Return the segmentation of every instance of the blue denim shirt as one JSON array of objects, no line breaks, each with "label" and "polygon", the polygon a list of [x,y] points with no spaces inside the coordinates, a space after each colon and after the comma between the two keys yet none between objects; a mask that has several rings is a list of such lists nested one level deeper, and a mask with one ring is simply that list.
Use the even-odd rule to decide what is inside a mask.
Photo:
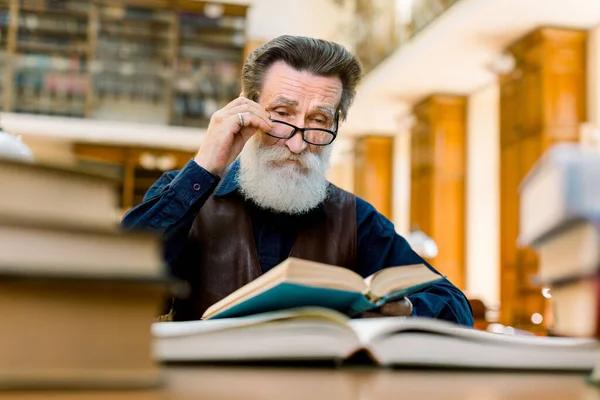
[{"label": "blue denim shirt", "polygon": [[[165,238],[165,256],[168,264],[174,264],[186,240],[194,218],[209,196],[226,196],[239,195],[237,177],[239,165],[236,161],[216,191],[220,178],[210,173],[191,160],[181,171],[166,172],[148,191],[142,203],[132,209],[125,215],[122,224],[124,228],[151,230],[159,233]],[[367,202],[357,197],[356,204],[358,251],[358,271],[364,278],[386,267],[425,263],[429,268],[434,269],[413,251],[405,239],[397,234],[392,223]],[[295,241],[299,219],[307,216],[298,217],[266,211],[246,202],[253,227],[259,260],[264,273],[287,258]],[[420,292],[409,296],[413,306],[413,315],[438,318],[469,326],[473,325],[472,313],[468,302],[463,293],[446,279]],[[318,207],[313,213],[320,212]]]}]

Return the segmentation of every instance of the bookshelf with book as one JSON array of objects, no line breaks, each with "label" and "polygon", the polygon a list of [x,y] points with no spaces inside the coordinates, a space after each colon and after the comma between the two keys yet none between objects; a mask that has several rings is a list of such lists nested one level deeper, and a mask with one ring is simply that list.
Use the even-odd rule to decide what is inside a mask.
[{"label": "bookshelf with book", "polygon": [[[213,111],[239,95],[238,81],[245,42],[245,24],[246,6],[210,3],[201,1],[125,0],[0,0],[0,92],[2,109],[10,112],[187,126],[204,127]],[[12,68],[5,66],[11,60]]]},{"label": "bookshelf with book", "polygon": [[[204,13],[196,13],[188,4],[189,11],[179,11],[179,41],[176,74],[174,81],[174,96],[172,118],[173,124],[188,126],[206,126],[211,115],[220,108],[239,95],[240,91],[238,80],[245,41],[245,16],[241,13],[212,18]],[[208,13],[225,11],[221,10],[212,11],[208,8]]]},{"label": "bookshelf with book", "polygon": [[87,34],[90,2],[82,0],[50,1],[29,0],[18,2],[16,21],[16,39],[14,56],[11,97],[10,104],[13,112],[76,117],[83,117],[86,91],[88,53]]},{"label": "bookshelf with book", "polygon": [[15,34],[15,27],[10,25],[11,15],[15,12],[14,8],[15,4],[14,0],[0,0],[0,111],[8,109],[8,100],[9,94],[7,90],[10,86],[12,75],[12,69],[9,61],[14,50]]},{"label": "bookshelf with book", "polygon": [[98,3],[98,24],[94,59],[91,67],[93,76],[93,98],[89,113],[91,118],[125,120],[166,124],[170,121],[168,114],[172,71],[175,53],[175,14],[168,8],[143,7],[107,1]]},{"label": "bookshelf with book", "polygon": [[[4,77],[6,72],[8,55],[7,53],[9,21],[10,19],[10,5],[8,0],[0,0],[0,76]],[[5,83],[6,79],[2,78],[0,81],[0,99],[3,98],[4,92]],[[0,101],[0,111],[2,110],[4,105],[2,101]]]}]

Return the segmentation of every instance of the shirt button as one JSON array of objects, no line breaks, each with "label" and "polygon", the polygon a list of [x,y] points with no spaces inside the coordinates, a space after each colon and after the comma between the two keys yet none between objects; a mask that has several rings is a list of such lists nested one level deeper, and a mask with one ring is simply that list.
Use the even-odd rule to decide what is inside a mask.
[{"label": "shirt button", "polygon": [[193,186],[193,188],[195,191],[199,191],[201,189],[201,185],[199,183],[195,183]]}]

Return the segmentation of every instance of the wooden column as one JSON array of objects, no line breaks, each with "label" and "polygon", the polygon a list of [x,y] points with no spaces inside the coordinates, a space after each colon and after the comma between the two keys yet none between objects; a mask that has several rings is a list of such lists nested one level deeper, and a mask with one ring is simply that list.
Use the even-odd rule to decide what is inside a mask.
[{"label": "wooden column", "polygon": [[555,142],[578,140],[579,124],[585,120],[586,100],[586,32],[567,29],[539,28],[516,42],[507,49],[516,59],[516,66],[513,72],[500,77],[501,104],[500,109],[500,201],[501,323],[542,333],[544,327],[532,324],[531,317],[534,313],[544,314],[545,304],[540,288],[531,284],[531,277],[537,273],[537,259],[534,251],[517,248],[516,243],[518,232],[518,185],[544,151]]},{"label": "wooden column", "polygon": [[392,175],[393,163],[393,138],[381,136],[367,136],[358,138],[355,144],[354,187],[354,193],[369,202],[381,213],[388,218],[392,219],[392,191],[393,179]]},{"label": "wooden column", "polygon": [[411,153],[411,225],[418,228],[435,240],[439,248],[438,256],[432,261],[432,265],[459,287],[465,287],[465,188],[466,98],[461,96],[443,95],[433,95],[415,106],[413,112],[416,119],[412,132]]}]

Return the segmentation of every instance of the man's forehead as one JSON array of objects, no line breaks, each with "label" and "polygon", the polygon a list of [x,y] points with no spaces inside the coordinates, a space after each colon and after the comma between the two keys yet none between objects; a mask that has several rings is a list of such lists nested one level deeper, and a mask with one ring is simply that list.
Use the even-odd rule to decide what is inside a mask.
[{"label": "man's forehead", "polygon": [[313,74],[305,70],[297,70],[283,62],[276,62],[265,73],[261,90],[259,94],[263,101],[267,101],[272,104],[276,99],[283,105],[298,105],[291,102],[308,98],[314,100],[322,105],[333,105],[334,107],[340,102],[343,86],[340,78],[336,76],[322,76]]}]

